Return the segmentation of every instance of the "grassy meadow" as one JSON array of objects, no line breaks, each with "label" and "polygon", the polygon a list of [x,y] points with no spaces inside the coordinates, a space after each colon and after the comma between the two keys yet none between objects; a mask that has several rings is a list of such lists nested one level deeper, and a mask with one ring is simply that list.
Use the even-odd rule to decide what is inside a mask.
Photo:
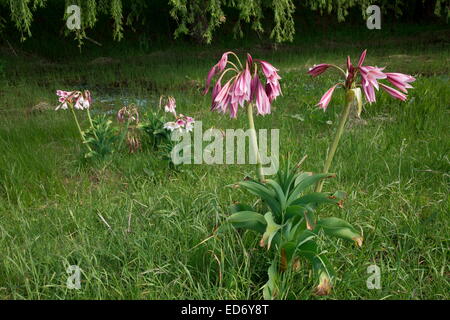
[{"label": "grassy meadow", "polygon": [[[34,38],[20,45],[0,47],[0,299],[262,299],[261,287],[267,280],[268,258],[254,233],[230,230],[202,243],[229,214],[227,207],[236,202],[253,202],[257,199],[232,185],[248,176],[255,176],[251,165],[184,165],[176,172],[149,150],[134,154],[118,153],[106,161],[93,163],[83,161],[83,147],[69,111],[52,111],[57,104],[56,90],[90,89],[95,100],[91,112],[109,114],[114,121],[115,113],[126,103],[136,102],[142,111],[157,108],[160,95],[173,95],[177,101],[177,110],[203,122],[203,128],[247,128],[245,110],[240,110],[237,119],[210,111],[210,95],[201,96],[207,72],[226,50],[234,50],[244,57],[246,52],[270,62],[280,70],[283,95],[274,102],[271,116],[255,117],[257,128],[280,128],[280,155],[296,163],[307,154],[303,170],[320,172],[344,102],[344,90],[337,90],[326,113],[315,106],[322,95],[339,77],[333,70],[313,79],[305,73],[311,65],[325,62],[344,65],[347,54],[356,62],[363,49],[368,48],[366,64],[386,67],[387,71],[413,74],[417,79],[406,102],[399,101],[380,91],[374,104],[365,106],[360,119],[352,115],[331,168],[338,176],[325,183],[324,191],[342,190],[349,194],[344,207],[322,206],[318,215],[342,217],[358,228],[365,235],[362,249],[342,240],[324,241],[323,246],[339,277],[330,296],[318,297],[313,294],[314,282],[309,264],[303,261],[291,284],[290,299],[449,299],[449,254],[450,51],[448,27],[406,26],[399,31],[387,28],[380,31],[339,29],[325,34],[305,34],[299,31],[294,42],[274,47],[257,40],[223,41],[211,46],[189,44],[131,45],[131,40],[100,47],[87,41],[81,53],[54,42],[46,43]],[[82,289],[73,291],[66,287],[66,268],[77,264],[82,270]],[[374,264],[381,268],[381,290],[369,290],[366,285],[367,267]]]}]

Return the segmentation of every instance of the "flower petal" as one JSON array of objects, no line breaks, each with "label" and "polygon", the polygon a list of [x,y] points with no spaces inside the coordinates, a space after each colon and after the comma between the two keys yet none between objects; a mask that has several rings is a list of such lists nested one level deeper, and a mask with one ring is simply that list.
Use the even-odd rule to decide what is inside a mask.
[{"label": "flower petal", "polygon": [[335,89],[336,89],[337,85],[338,84],[336,84],[326,91],[325,93],[322,97],[317,105],[325,111],[327,108]]},{"label": "flower petal", "polygon": [[385,85],[380,83],[381,88],[383,89],[393,97],[402,101],[405,101],[407,98],[408,97],[404,94],[391,87]]}]

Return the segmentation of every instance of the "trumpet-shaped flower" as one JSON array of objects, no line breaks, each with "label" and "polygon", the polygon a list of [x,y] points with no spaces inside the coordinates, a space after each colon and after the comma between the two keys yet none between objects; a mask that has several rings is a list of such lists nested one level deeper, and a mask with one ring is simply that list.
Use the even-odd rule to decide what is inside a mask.
[{"label": "trumpet-shaped flower", "polygon": [[314,77],[315,77],[325,72],[328,68],[332,66],[331,64],[319,64],[314,66],[310,68],[309,69],[307,73]]},{"label": "trumpet-shaped flower", "polygon": [[169,112],[175,114],[176,114],[176,110],[175,112],[176,106],[176,101],[173,96],[169,96],[167,100],[167,103],[164,108],[165,112]]},{"label": "trumpet-shaped flower", "polygon": [[[243,107],[246,102],[248,103],[255,102],[257,109],[257,113],[260,115],[270,114],[271,102],[276,99],[281,93],[281,87],[279,81],[281,78],[278,74],[278,69],[266,61],[254,59],[248,53],[244,68],[234,52],[227,52],[222,55],[221,60],[208,72],[204,94],[208,92],[212,79],[215,75],[219,75],[212,91],[212,99],[211,110],[224,113],[229,111],[231,118],[236,118],[239,106]],[[237,64],[227,59],[229,55],[236,56]],[[222,81],[225,75],[231,73],[227,81],[222,86]],[[261,76],[265,77],[265,86],[261,81]]]},{"label": "trumpet-shaped flower", "polygon": [[257,113],[261,115],[270,114],[270,100],[259,78],[260,77],[254,76],[252,80],[251,86],[252,96],[253,94],[252,100],[254,98],[257,109]]},{"label": "trumpet-shaped flower", "polygon": [[180,128],[179,124],[176,122],[168,122],[164,124],[164,128],[169,130],[172,131],[173,131]]},{"label": "trumpet-shaped flower", "polygon": [[193,125],[195,122],[195,121],[192,117],[186,116],[185,117],[185,129],[188,133],[189,132],[193,130]]},{"label": "trumpet-shaped flower", "polygon": [[385,68],[381,68],[369,66],[361,66],[359,68],[361,76],[361,84],[367,100],[370,104],[371,103],[376,101],[374,88],[379,90],[378,79],[385,79],[388,77],[382,72]]},{"label": "trumpet-shaped flower", "polygon": [[338,85],[335,85],[328,89],[322,97],[317,105],[318,106],[325,111],[327,109],[328,105],[331,100],[333,93],[337,86]]},{"label": "trumpet-shaped flower", "polygon": [[244,106],[244,102],[250,100],[251,90],[251,79],[250,72],[247,65],[245,69],[238,75],[236,81],[234,81],[233,85],[229,94],[231,97],[230,103],[233,105],[239,104],[242,108]]},{"label": "trumpet-shaped flower", "polygon": [[400,73],[385,73],[386,77],[387,75],[387,80],[393,85],[405,93],[407,93],[407,88],[414,88],[408,83],[416,81],[415,80],[415,78],[409,75],[404,74]]},{"label": "trumpet-shaped flower", "polygon": [[[307,73],[314,77],[324,72],[330,67],[336,68],[345,75],[345,79],[344,83],[337,83],[324,94],[317,105],[322,109],[326,110],[334,90],[337,86],[343,86],[346,90],[350,90],[361,87],[367,102],[372,103],[376,101],[376,92],[380,87],[393,97],[405,101],[407,98],[407,89],[414,88],[409,84],[415,80],[415,78],[409,75],[398,73],[390,73],[384,72],[384,68],[363,65],[366,58],[367,50],[364,50],[361,54],[357,65],[353,66],[349,57],[347,57],[347,67],[345,71],[337,66],[328,64],[320,64],[310,68]],[[378,81],[386,80],[403,92],[401,92]]]},{"label": "trumpet-shaped flower", "polygon": [[391,95],[393,97],[400,100],[404,101],[407,99],[406,95],[393,88],[388,86],[381,83],[380,84],[381,88]]},{"label": "trumpet-shaped flower", "polygon": [[222,72],[225,68],[227,64],[228,60],[228,55],[232,52],[225,52],[222,56],[218,63],[212,67],[210,71],[208,73],[205,88],[204,94],[206,94],[209,89],[210,84],[213,77],[217,74]]},{"label": "trumpet-shaped flower", "polygon": [[166,122],[163,127],[166,129],[171,131],[178,130],[181,132],[185,131],[189,132],[193,130],[193,125],[195,121],[192,117],[186,116],[182,114],[180,114],[176,117],[175,121]]},{"label": "trumpet-shaped flower", "polygon": [[69,91],[57,90],[56,93],[58,97],[58,100],[60,103],[55,110],[63,109],[67,109],[69,106],[75,109],[83,110],[84,109],[89,109],[92,102],[91,94],[88,90],[80,91]]}]

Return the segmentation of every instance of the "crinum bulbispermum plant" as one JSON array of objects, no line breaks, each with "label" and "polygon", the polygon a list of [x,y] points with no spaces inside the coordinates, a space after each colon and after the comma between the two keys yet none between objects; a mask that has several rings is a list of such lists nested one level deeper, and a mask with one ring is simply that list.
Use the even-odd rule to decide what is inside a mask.
[{"label": "crinum bulbispermum plant", "polygon": [[324,179],[334,177],[334,174],[314,174],[306,172],[299,172],[298,166],[291,169],[288,164],[285,169],[279,171],[274,179],[268,179],[263,183],[252,180],[242,181],[238,185],[261,199],[262,204],[258,210],[253,206],[242,204],[233,205],[231,209],[233,213],[226,221],[236,228],[249,229],[261,234],[260,246],[274,250],[272,263],[268,269],[268,280],[263,289],[263,294],[265,299],[285,298],[287,296],[291,272],[296,269],[301,259],[306,259],[311,263],[314,275],[318,278],[319,283],[316,288],[316,294],[325,295],[330,293],[334,274],[333,268],[323,251],[318,242],[322,234],[355,242],[358,246],[362,245],[363,238],[352,225],[341,219],[333,217],[319,218],[316,214],[316,208],[321,204],[343,206],[344,193],[338,191],[333,193],[317,192],[307,192],[310,187]]},{"label": "crinum bulbispermum plant", "polygon": [[87,147],[89,151],[87,154],[91,154],[93,150],[86,139],[85,132],[81,128],[80,124],[76,115],[75,110],[86,110],[88,117],[90,125],[92,131],[94,127],[90,113],[90,108],[92,103],[92,99],[90,91],[86,90],[82,91],[69,91],[57,90],[56,93],[58,97],[58,100],[60,103],[55,110],[65,110],[69,109],[71,111],[82,141]]},{"label": "crinum bulbispermum plant", "polygon": [[[281,78],[278,74],[278,70],[271,64],[265,61],[257,59],[253,59],[251,55],[247,53],[247,58],[244,67],[238,56],[233,52],[229,51],[224,53],[221,58],[210,70],[207,76],[204,94],[208,92],[212,80],[215,75],[219,76],[212,90],[212,101],[211,110],[224,113],[229,112],[231,118],[236,118],[239,107],[246,107],[251,139],[252,151],[256,158],[257,170],[256,170],[259,181],[264,181],[264,177],[261,160],[253,117],[253,107],[255,104],[257,115],[266,115],[271,113],[271,104],[281,93],[281,87],[279,81]],[[229,54],[234,58],[234,62],[228,59]],[[260,81],[265,78],[265,85]],[[222,86],[222,80],[224,80],[224,84]]]},{"label": "crinum bulbispermum plant", "polygon": [[[361,113],[363,104],[362,93],[363,91],[366,101],[370,104],[376,101],[375,90],[379,90],[380,87],[390,95],[395,98],[404,101],[407,99],[407,89],[414,88],[409,84],[416,79],[410,75],[399,73],[392,73],[384,72],[384,68],[363,65],[366,57],[367,49],[362,52],[356,67],[352,64],[349,55],[347,59],[346,71],[336,65],[323,63],[310,68],[308,72],[311,76],[316,77],[331,68],[338,70],[343,76],[343,81],[337,83],[325,92],[317,105],[325,111],[330,102],[335,89],[341,87],[345,89],[346,93],[346,104],[342,111],[336,133],[325,162],[323,172],[326,173],[330,168],[332,161],[345,127],[345,124],[349,116],[351,107],[356,105],[358,117]],[[380,80],[386,80],[391,84],[401,91],[399,91],[378,81]],[[319,182],[316,187],[316,191],[320,192],[323,186],[323,182]]]},{"label": "crinum bulbispermum plant", "polygon": [[[177,112],[176,107],[176,99],[172,96],[161,96],[158,110],[157,112],[151,111],[146,112],[143,116],[143,120],[139,126],[147,135],[149,139],[150,147],[155,151],[157,151],[162,158],[168,160],[170,168],[175,168],[175,164],[172,160],[171,152],[176,143],[171,139],[173,132],[191,132],[194,127],[195,119]],[[160,114],[159,110],[164,110],[164,115]]]}]

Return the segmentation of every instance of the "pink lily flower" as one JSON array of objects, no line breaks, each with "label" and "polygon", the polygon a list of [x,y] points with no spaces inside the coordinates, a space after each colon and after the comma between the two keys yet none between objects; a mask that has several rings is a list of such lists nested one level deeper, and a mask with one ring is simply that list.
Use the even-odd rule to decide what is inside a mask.
[{"label": "pink lily flower", "polygon": [[331,67],[331,64],[318,64],[320,65],[315,65],[309,69],[307,73],[314,77],[315,77],[323,73],[330,67]]},{"label": "pink lily flower", "polygon": [[245,101],[249,101],[250,99],[251,89],[250,85],[251,83],[251,79],[250,72],[247,65],[243,72],[240,73],[237,78],[233,85],[233,87],[230,92],[231,99],[231,103],[234,104],[236,103],[243,107]]},{"label": "pink lily flower", "polygon": [[384,68],[381,68],[369,66],[363,66],[359,68],[361,75],[362,78],[365,79],[371,85],[378,89],[378,82],[377,80],[381,79],[385,79],[387,78],[386,74],[383,73]]},{"label": "pink lily flower", "polygon": [[57,90],[56,93],[58,97],[65,98],[72,94],[72,92],[60,90]]},{"label": "pink lily flower", "polygon": [[82,110],[85,109],[89,109],[92,102],[91,94],[88,90],[80,91],[76,91],[68,92],[70,91],[57,90],[56,93],[59,98],[57,99],[60,103],[55,110],[63,109],[64,110],[70,106],[76,109]]},{"label": "pink lily flower", "polygon": [[222,72],[225,68],[227,64],[228,60],[228,54],[232,53],[230,52],[225,52],[222,56],[218,63],[212,67],[208,74],[206,82],[204,94],[206,94],[209,89],[212,78],[217,74]]},{"label": "pink lily flower", "polygon": [[270,82],[275,82],[277,81],[282,78],[280,77],[277,72],[280,71],[274,67],[274,66],[267,62],[262,60],[258,60],[260,63],[262,67],[263,72],[265,75],[269,83]]},{"label": "pink lily flower", "polygon": [[336,89],[337,85],[338,84],[336,84],[326,91],[325,93],[322,97],[317,105],[325,111],[327,108],[335,89]]},{"label": "pink lily flower", "polygon": [[167,103],[164,108],[165,112],[169,112],[175,114],[176,114],[176,110],[175,112],[176,106],[176,101],[173,96],[169,96],[167,99]]},{"label": "pink lily flower", "polygon": [[[314,77],[326,71],[329,67],[333,67],[339,70],[345,77],[345,82],[337,83],[324,94],[317,105],[322,109],[326,110],[334,90],[337,86],[341,86],[348,90],[352,90],[361,87],[367,102],[372,103],[376,101],[376,92],[380,87],[394,98],[404,101],[407,99],[407,89],[414,88],[409,84],[415,80],[415,78],[409,75],[398,73],[390,73],[384,72],[384,68],[382,68],[371,66],[363,66],[367,54],[367,50],[364,50],[360,56],[357,66],[353,66],[349,57],[347,57],[347,68],[345,71],[337,66],[328,64],[319,64],[309,69],[307,73]],[[378,81],[386,80],[403,92],[401,92]]]},{"label": "pink lily flower", "polygon": [[367,53],[367,49],[365,49],[362,53],[359,60],[358,64],[358,68],[360,68],[362,65],[365,59]]},{"label": "pink lily flower", "polygon": [[212,110],[217,110],[217,109],[224,113],[225,113],[227,105],[229,104],[230,98],[229,91],[231,87],[231,80],[229,80],[220,90],[217,94],[214,99],[214,102],[212,106]]},{"label": "pink lily flower", "polygon": [[380,84],[381,88],[383,89],[393,97],[402,101],[405,101],[407,98],[408,97],[404,94],[388,86],[381,83]]},{"label": "pink lily flower", "polygon": [[[267,62],[262,60],[254,60],[250,54],[247,54],[247,60],[244,68],[234,52],[227,52],[222,55],[221,60],[208,72],[204,94],[208,92],[212,79],[216,74],[220,75],[212,91],[212,100],[211,111],[216,110],[224,113],[229,111],[231,118],[236,118],[239,106],[244,107],[245,103],[255,102],[257,109],[259,115],[269,114],[272,101],[282,94],[279,81],[281,78],[278,74],[278,70],[274,66]],[[258,73],[258,66],[261,66],[262,74],[267,80],[264,87],[260,79],[261,73]],[[227,82],[222,86],[222,78],[229,72],[231,72],[231,76]],[[228,54],[234,55],[238,63],[234,63],[228,60]],[[238,69],[237,65],[240,65],[242,69]],[[229,68],[225,69],[228,64]]]},{"label": "pink lily flower", "polygon": [[175,122],[166,122],[163,127],[168,130],[173,131],[180,128],[179,124],[178,124]]},{"label": "pink lily flower", "polygon": [[188,133],[189,132],[193,130],[193,125],[195,122],[196,121],[192,118],[188,116],[186,116],[185,119],[185,129]]},{"label": "pink lily flower", "polygon": [[260,115],[270,114],[270,100],[266,93],[266,92],[258,76],[255,75],[252,80],[251,87],[252,87],[251,92],[252,90],[252,98],[253,100],[254,98],[257,109],[257,113]]},{"label": "pink lily flower", "polygon": [[175,121],[166,122],[163,127],[166,129],[171,131],[178,130],[182,133],[185,129],[188,133],[189,132],[193,130],[193,125],[196,121],[191,117],[180,114],[178,116],[174,114],[176,117]]},{"label": "pink lily flower", "polygon": [[400,73],[385,73],[387,77],[387,80],[396,87],[405,93],[407,93],[407,88],[414,88],[408,83],[416,81],[414,80],[417,80],[412,76]]},{"label": "pink lily flower", "polygon": [[267,62],[262,60],[258,60],[261,64],[263,72],[266,77],[267,81],[266,86],[266,93],[269,98],[270,102],[272,102],[277,97],[281,94],[282,94],[280,85],[278,80],[282,78],[277,73],[279,70],[272,66],[271,64]]},{"label": "pink lily flower", "polygon": [[278,82],[274,84],[270,82],[266,84],[265,89],[266,93],[269,98],[270,102],[271,102],[277,98],[281,93],[281,88]]},{"label": "pink lily flower", "polygon": [[376,101],[374,86],[369,83],[365,78],[362,78],[361,80],[361,84],[367,101],[370,103],[372,103]]},{"label": "pink lily flower", "polygon": [[221,91],[222,87],[220,82],[218,81],[217,81],[212,90],[212,98],[211,111],[216,110],[217,108],[217,103],[215,101],[216,98],[220,91]]},{"label": "pink lily flower", "polygon": [[176,123],[179,127],[183,127],[185,125],[185,121],[182,119],[178,119],[175,121]]}]

